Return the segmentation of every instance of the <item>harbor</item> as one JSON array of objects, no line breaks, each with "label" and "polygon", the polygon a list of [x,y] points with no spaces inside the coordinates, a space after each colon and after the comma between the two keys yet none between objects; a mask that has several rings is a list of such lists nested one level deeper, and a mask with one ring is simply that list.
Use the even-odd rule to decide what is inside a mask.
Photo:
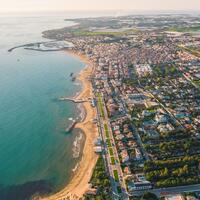
[{"label": "harbor", "polygon": [[27,44],[16,46],[9,49],[8,48],[8,52],[11,52],[19,48],[23,48],[27,50],[31,50],[44,52],[53,51],[61,51],[67,49],[69,49],[73,47],[73,44],[71,42],[63,41],[59,41],[55,40],[57,41],[51,40],[53,41],[43,42],[29,43]]}]

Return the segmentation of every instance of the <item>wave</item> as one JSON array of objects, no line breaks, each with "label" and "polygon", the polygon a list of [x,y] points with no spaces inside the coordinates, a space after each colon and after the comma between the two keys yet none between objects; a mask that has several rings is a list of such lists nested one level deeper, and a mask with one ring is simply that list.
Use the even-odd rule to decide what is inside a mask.
[{"label": "wave", "polygon": [[83,134],[81,133],[79,133],[79,136],[76,136],[74,142],[73,143],[72,154],[73,158],[79,158],[81,149],[81,142],[83,138]]},{"label": "wave", "polygon": [[72,170],[73,173],[76,172],[77,168],[78,170],[79,164],[78,162],[76,165]]}]

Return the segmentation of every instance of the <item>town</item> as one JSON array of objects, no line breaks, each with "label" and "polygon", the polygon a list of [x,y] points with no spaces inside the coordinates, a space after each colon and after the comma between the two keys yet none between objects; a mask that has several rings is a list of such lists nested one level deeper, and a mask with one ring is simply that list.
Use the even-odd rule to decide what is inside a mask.
[{"label": "town", "polygon": [[[74,27],[45,32],[44,37],[53,39],[66,40],[74,44],[72,50],[86,55],[94,65],[94,74],[90,77],[93,87],[93,93],[94,105],[97,110],[96,122],[99,129],[99,138],[95,141],[96,149],[100,156],[91,181],[93,189],[86,194],[86,199],[131,199],[139,199],[143,194],[156,195],[150,199],[200,199],[200,193],[200,31],[200,18],[192,16],[163,15],[161,16],[130,16],[114,18],[82,19],[77,20],[79,24]],[[99,180],[95,180],[95,175]]]}]

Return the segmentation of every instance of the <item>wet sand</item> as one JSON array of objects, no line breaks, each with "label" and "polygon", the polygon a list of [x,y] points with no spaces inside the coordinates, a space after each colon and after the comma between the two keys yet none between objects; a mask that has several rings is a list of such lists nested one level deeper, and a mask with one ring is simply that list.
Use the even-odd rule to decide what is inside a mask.
[{"label": "wet sand", "polygon": [[[96,116],[96,109],[92,107],[90,102],[84,102],[83,105],[85,109],[86,113],[85,117],[82,122],[76,124],[75,128],[81,129],[84,133],[86,138],[83,150],[83,154],[82,159],[79,164],[78,167],[68,185],[58,193],[57,193],[41,199],[46,200],[53,200],[80,199],[89,187],[88,183],[91,177],[94,168],[97,161],[98,157],[94,152],[94,143],[93,145],[94,140],[98,135],[98,129],[96,125],[92,121]],[[82,90],[79,95],[76,96],[76,99],[87,99],[92,96],[92,87],[91,83],[88,78],[93,72],[93,64],[88,60],[86,56],[71,51],[67,51],[67,53],[73,56],[78,58],[86,64],[86,67],[82,70],[77,78],[82,84]]]}]

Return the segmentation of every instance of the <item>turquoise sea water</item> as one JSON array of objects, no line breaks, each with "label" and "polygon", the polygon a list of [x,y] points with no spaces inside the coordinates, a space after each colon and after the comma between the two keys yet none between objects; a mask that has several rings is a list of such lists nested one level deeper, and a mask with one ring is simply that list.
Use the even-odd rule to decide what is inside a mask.
[{"label": "turquoise sea water", "polygon": [[27,199],[36,192],[53,192],[63,187],[69,180],[72,170],[81,157],[77,158],[72,157],[73,142],[80,131],[76,130],[67,134],[64,130],[68,126],[70,117],[76,118],[80,112],[74,104],[69,102],[61,102],[56,99],[62,96],[71,96],[80,91],[80,87],[71,81],[69,76],[71,72],[78,74],[85,64],[63,52],[40,52],[18,49],[9,54],[7,50],[14,46],[24,44],[31,42],[44,41],[46,40],[40,37],[43,30],[67,26],[70,22],[64,22],[62,17],[52,17],[46,16],[38,17],[8,17],[0,16],[0,117],[0,200],[20,200]]}]

